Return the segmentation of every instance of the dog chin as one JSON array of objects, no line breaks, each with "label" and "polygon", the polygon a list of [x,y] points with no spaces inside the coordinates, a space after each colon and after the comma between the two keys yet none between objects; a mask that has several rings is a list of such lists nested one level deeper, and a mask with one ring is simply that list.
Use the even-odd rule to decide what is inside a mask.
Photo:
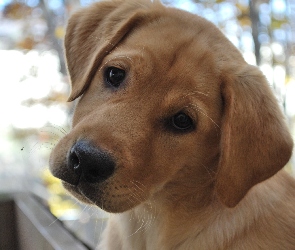
[{"label": "dog chin", "polygon": [[93,192],[93,190],[89,190],[89,186],[88,188],[81,186],[75,186],[63,181],[62,184],[65,189],[75,198],[79,201],[85,204],[90,205],[96,206],[107,212],[112,213],[120,213],[125,212],[135,207],[140,204],[133,204],[132,205],[130,201],[126,202],[126,200],[119,200],[105,199],[105,197],[102,197],[103,192]]},{"label": "dog chin", "polygon": [[66,182],[62,181],[62,184],[64,188],[68,191],[69,191],[70,194],[79,201],[83,203],[89,204],[93,204],[91,205],[95,204],[84,195],[81,193],[78,187],[70,184]]}]

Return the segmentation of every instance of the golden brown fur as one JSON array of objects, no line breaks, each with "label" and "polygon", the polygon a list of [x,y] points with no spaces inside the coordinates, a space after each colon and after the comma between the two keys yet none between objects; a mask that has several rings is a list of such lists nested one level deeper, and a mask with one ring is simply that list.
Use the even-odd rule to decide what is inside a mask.
[{"label": "golden brown fur", "polygon": [[[72,131],[61,140],[51,154],[50,165],[52,173],[63,180],[64,186],[81,201],[99,206],[105,210],[113,213],[104,234],[100,249],[144,249],[151,250],[192,249],[205,250],[230,249],[243,250],[270,249],[277,250],[295,249],[295,180],[281,170],[292,154],[293,143],[278,105],[263,75],[256,67],[248,65],[237,50],[214,25],[196,15],[163,6],[160,2],[115,0],[99,2],[74,14],[69,21],[65,41],[66,56],[72,85],[70,101],[80,97],[75,111]],[[98,183],[88,183],[80,180],[67,166],[67,158],[70,150],[75,143],[81,139],[88,140],[111,154],[116,161],[115,171],[108,179]],[[191,117],[195,124],[194,130],[184,132],[171,130],[164,121],[173,116],[181,110]],[[105,86],[104,71],[111,66],[124,69],[127,73],[123,86],[116,90]]]}]

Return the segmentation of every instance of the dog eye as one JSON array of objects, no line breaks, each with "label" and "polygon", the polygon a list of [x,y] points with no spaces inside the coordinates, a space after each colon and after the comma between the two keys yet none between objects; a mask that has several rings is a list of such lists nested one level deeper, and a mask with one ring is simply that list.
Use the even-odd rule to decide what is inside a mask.
[{"label": "dog eye", "polygon": [[116,88],[118,88],[124,80],[125,78],[126,72],[123,70],[119,68],[114,67],[110,67],[106,69],[105,74],[105,81],[110,85]]},{"label": "dog eye", "polygon": [[185,131],[192,129],[193,129],[194,125],[194,123],[192,119],[186,114],[182,112],[180,112],[178,113],[172,117],[171,123],[174,128],[178,130]]}]

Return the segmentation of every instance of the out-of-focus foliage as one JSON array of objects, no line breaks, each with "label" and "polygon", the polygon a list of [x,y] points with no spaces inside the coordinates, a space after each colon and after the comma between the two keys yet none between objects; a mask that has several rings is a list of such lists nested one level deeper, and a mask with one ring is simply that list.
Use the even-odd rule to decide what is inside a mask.
[{"label": "out-of-focus foliage", "polygon": [[16,20],[25,18],[29,17],[32,13],[32,8],[31,8],[24,3],[18,2],[12,2],[12,3],[7,5],[4,10],[3,13],[4,17],[7,18],[12,19],[16,19]]},{"label": "out-of-focus foliage", "polygon": [[66,212],[68,213],[69,210],[75,210],[79,209],[75,202],[71,199],[65,194],[65,191],[60,182],[58,179],[52,176],[52,175],[47,168],[43,173],[41,177],[50,194],[49,198],[48,199],[48,204],[52,213],[56,216],[60,218],[64,217]]}]

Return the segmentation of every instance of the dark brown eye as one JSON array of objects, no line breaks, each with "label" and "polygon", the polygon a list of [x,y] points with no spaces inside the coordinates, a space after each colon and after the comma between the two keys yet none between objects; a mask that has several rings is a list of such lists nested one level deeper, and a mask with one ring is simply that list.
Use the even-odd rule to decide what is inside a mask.
[{"label": "dark brown eye", "polygon": [[105,74],[105,80],[107,84],[113,86],[113,87],[118,88],[124,80],[125,78],[126,72],[123,70],[119,68],[114,67],[110,67],[106,69]]},{"label": "dark brown eye", "polygon": [[194,125],[193,120],[186,114],[182,112],[180,112],[178,113],[172,117],[172,125],[175,129],[179,130],[184,131],[184,132],[188,130],[193,129]]}]

